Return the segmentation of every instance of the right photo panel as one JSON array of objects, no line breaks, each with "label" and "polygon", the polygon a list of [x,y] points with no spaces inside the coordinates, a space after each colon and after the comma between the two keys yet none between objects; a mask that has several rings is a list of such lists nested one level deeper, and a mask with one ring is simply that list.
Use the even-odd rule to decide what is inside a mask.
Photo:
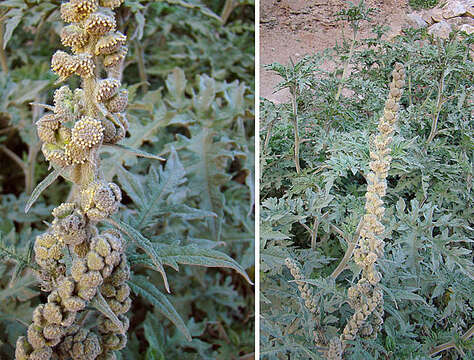
[{"label": "right photo panel", "polygon": [[474,150],[473,65],[474,2],[467,0],[402,0],[353,2],[334,0],[260,0],[260,358],[267,360],[322,359],[474,359],[473,344],[474,270],[472,250],[474,241],[474,199],[472,185]]}]

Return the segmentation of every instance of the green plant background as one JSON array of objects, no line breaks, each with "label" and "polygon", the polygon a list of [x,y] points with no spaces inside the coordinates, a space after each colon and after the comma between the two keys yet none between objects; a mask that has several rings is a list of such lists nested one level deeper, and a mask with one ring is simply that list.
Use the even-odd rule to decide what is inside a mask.
[{"label": "green plant background", "polygon": [[[117,181],[124,194],[119,221],[138,230],[150,241],[155,261],[164,264],[171,293],[166,293],[162,276],[136,243],[130,241],[127,251],[134,272],[130,283],[133,294],[133,306],[128,315],[131,321],[128,346],[120,356],[125,359],[246,359],[254,352],[254,288],[245,278],[247,272],[253,280],[254,258],[254,217],[253,213],[254,183],[254,1],[182,0],[155,1],[127,0],[118,11],[118,28],[128,36],[129,53],[126,60],[123,81],[130,93],[128,114],[131,127],[124,144],[164,157],[166,162],[140,158],[125,152],[104,150],[102,165],[106,177]],[[45,300],[32,273],[32,246],[35,236],[45,230],[52,209],[68,198],[69,184],[59,179],[46,190],[27,214],[23,211],[30,192],[49,173],[33,124],[43,114],[43,109],[29,103],[51,103],[56,77],[49,69],[51,55],[61,47],[58,34],[63,25],[58,12],[60,1],[10,0],[0,2],[0,164],[0,338],[0,359],[12,359],[16,338],[25,333],[35,305]],[[79,84],[73,79],[69,84],[74,87]]]},{"label": "green plant background", "polygon": [[[409,29],[389,42],[382,37],[386,29],[374,26],[372,35],[362,39],[341,39],[338,46],[288,64],[270,64],[266,68],[282,77],[278,89],[287,88],[292,102],[277,104],[265,99],[260,101],[261,185],[260,251],[261,255],[261,325],[260,342],[262,359],[320,359],[323,355],[315,345],[313,330],[318,329],[328,340],[340,333],[352,313],[347,301],[347,288],[357,280],[360,269],[350,260],[345,270],[334,279],[331,275],[351,242],[364,209],[370,147],[389,90],[390,76],[395,61],[404,63],[407,78],[392,146],[392,164],[389,172],[384,221],[386,232],[385,258],[379,262],[383,280],[385,317],[382,331],[375,340],[356,340],[346,351],[344,359],[474,359],[472,336],[474,295],[474,269],[472,260],[473,226],[473,195],[472,184],[474,149],[473,89],[472,36],[453,33],[448,40],[433,39],[423,30]],[[314,319],[306,308],[295,283],[284,262],[287,256],[300,261],[307,282],[312,286],[321,315]],[[349,6],[339,14],[356,32],[361,21],[370,21],[370,11],[362,4]],[[295,139],[299,140],[300,173],[296,173]],[[436,347],[448,343],[448,349],[430,357]],[[346,65],[349,70],[345,79],[341,80]]]}]

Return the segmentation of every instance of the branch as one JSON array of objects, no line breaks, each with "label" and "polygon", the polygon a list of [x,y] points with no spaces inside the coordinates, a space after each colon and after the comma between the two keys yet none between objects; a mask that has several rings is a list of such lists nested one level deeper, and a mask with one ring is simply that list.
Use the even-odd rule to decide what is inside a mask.
[{"label": "branch", "polygon": [[10,157],[10,158],[16,162],[25,174],[26,176],[27,170],[28,172],[27,167],[21,158],[12,151],[3,145],[0,145],[0,149],[4,151],[4,153]]},{"label": "branch", "polygon": [[[452,341],[445,343],[434,348],[432,350],[429,355],[433,356],[437,354],[442,351],[457,347],[456,346],[456,344]],[[472,325],[461,338],[463,341],[467,341],[474,333],[474,325]]]},{"label": "branch", "polygon": [[332,228],[345,239],[348,244],[348,247],[345,253],[343,258],[339,264],[330,276],[331,279],[336,279],[339,274],[344,270],[348,262],[352,256],[352,254],[359,241],[360,233],[362,226],[362,218],[359,223],[356,231],[353,236],[352,243],[349,240],[341,230],[335,226],[331,225]]}]

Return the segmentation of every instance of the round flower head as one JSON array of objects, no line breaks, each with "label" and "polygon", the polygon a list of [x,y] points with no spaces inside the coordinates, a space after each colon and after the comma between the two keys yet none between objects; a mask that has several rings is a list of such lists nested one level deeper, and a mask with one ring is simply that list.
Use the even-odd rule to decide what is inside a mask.
[{"label": "round flower head", "polygon": [[43,347],[45,348],[37,349],[36,349],[30,354],[28,359],[31,360],[48,360],[51,358],[52,354],[52,348],[50,347]]},{"label": "round flower head", "polygon": [[76,25],[68,25],[61,30],[61,41],[63,45],[71,47],[74,52],[76,52],[87,44],[89,37],[88,33],[80,27]]},{"label": "round flower head", "polygon": [[97,83],[96,92],[96,99],[98,102],[102,102],[111,98],[117,93],[119,88],[121,85],[120,81],[113,79],[103,79],[105,80],[101,80]]},{"label": "round flower head", "polygon": [[103,13],[92,13],[87,19],[84,24],[84,28],[89,34],[99,36],[104,35],[111,31],[115,31],[116,24],[115,19],[111,16],[107,15]]},{"label": "round flower head", "polygon": [[128,92],[125,88],[118,93],[118,94],[113,97],[105,104],[107,108],[110,112],[116,113],[120,113],[125,111],[127,107],[128,103]]},{"label": "round flower head", "polygon": [[36,123],[38,135],[41,140],[46,143],[53,143],[56,141],[56,137],[55,132],[59,128],[60,124],[57,118],[54,114],[49,113],[40,118]]},{"label": "round flower head", "polygon": [[69,165],[67,156],[66,155],[64,150],[53,144],[45,143],[44,143],[42,147],[42,151],[47,161],[49,161],[55,165],[61,167],[65,167]]},{"label": "round flower head", "polygon": [[62,122],[65,121],[69,121],[74,118],[73,107],[73,94],[69,87],[66,85],[61,87],[54,92],[53,103],[54,101],[54,112],[57,116],[58,120]]},{"label": "round flower head", "polygon": [[89,157],[89,153],[88,149],[84,147],[73,142],[66,144],[65,149],[64,151],[67,158],[68,164],[83,164],[87,161]]},{"label": "round flower head", "polygon": [[92,13],[97,10],[98,6],[97,0],[71,0],[70,2],[73,9],[79,14],[83,17],[84,17]]},{"label": "round flower head", "polygon": [[106,68],[113,68],[117,66],[122,62],[126,55],[129,49],[125,46],[121,46],[116,52],[109,55],[105,56],[103,63]]},{"label": "round flower head", "polygon": [[16,344],[15,355],[15,359],[18,360],[27,360],[29,359],[29,355],[32,351],[33,350],[31,346],[28,342],[25,336],[20,336],[17,340]]},{"label": "round flower head", "polygon": [[53,56],[51,63],[51,67],[54,72],[60,76],[60,80],[63,81],[76,72],[78,65],[73,56],[70,55],[63,51],[58,50]]},{"label": "round flower head", "polygon": [[95,55],[106,55],[111,54],[119,50],[121,46],[125,44],[127,37],[120,32],[116,32],[108,35],[106,35],[100,38],[95,47]]},{"label": "round flower head", "polygon": [[72,142],[84,148],[90,148],[95,145],[100,143],[103,139],[104,128],[99,120],[97,120],[91,117],[84,116],[77,122],[75,124],[72,130]]},{"label": "round flower head", "polygon": [[76,74],[82,77],[83,78],[89,78],[93,76],[94,74],[95,64],[93,60],[91,55],[87,54],[81,54],[75,56],[75,62],[76,60],[78,66],[77,67]]},{"label": "round flower head", "polygon": [[82,20],[85,16],[86,15],[78,13],[74,7],[72,6],[71,2],[61,3],[60,14],[61,12],[61,18],[67,23],[78,22]]},{"label": "round flower head", "polygon": [[74,360],[92,360],[97,358],[101,351],[99,340],[96,334],[86,329],[74,326],[61,344],[58,350],[61,358],[67,359],[71,358]]},{"label": "round flower head", "polygon": [[96,221],[105,219],[117,211],[119,205],[122,197],[120,189],[116,184],[96,181],[92,183],[85,189],[81,192],[81,206],[89,218]]}]

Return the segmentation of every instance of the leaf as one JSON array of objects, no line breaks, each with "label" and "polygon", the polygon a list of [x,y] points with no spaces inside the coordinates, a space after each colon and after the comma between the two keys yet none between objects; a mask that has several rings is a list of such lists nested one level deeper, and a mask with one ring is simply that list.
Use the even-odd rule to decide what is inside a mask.
[{"label": "leaf", "polygon": [[213,216],[215,215],[204,210],[193,209],[183,204],[169,204],[168,198],[173,194],[178,192],[178,188],[186,182],[184,166],[180,163],[176,150],[172,149],[168,160],[164,169],[160,166],[157,170],[151,166],[147,178],[148,183],[146,187],[142,186],[140,178],[127,172],[124,168],[119,168],[119,180],[127,192],[139,209],[134,225],[138,229],[143,229],[152,224],[152,220],[166,214],[172,214],[178,216],[182,213],[187,213],[184,217],[195,218],[200,218],[206,216]]},{"label": "leaf", "polygon": [[166,273],[163,267],[163,264],[151,241],[143,236],[140,232],[133,227],[126,223],[119,220],[108,220],[128,237],[137,244],[137,246],[146,252],[152,261],[157,270],[161,273],[164,281],[166,290],[170,293],[169,284],[167,278]]},{"label": "leaf", "polygon": [[38,198],[45,189],[55,181],[60,174],[60,170],[56,169],[55,169],[40,183],[36,186],[26,204],[25,209],[25,213],[27,213]]},{"label": "leaf", "polygon": [[222,221],[224,215],[223,211],[225,199],[220,187],[230,181],[231,177],[221,168],[215,165],[225,163],[226,160],[232,160],[235,154],[227,148],[233,144],[230,140],[214,141],[215,132],[207,128],[203,128],[200,132],[188,140],[187,148],[194,153],[189,165],[186,169],[190,176],[190,188],[195,189],[196,193],[201,199],[201,208],[217,214],[218,218],[209,220],[209,227],[213,237],[217,241],[221,241]]},{"label": "leaf", "polygon": [[120,149],[135,155],[139,157],[154,159],[162,161],[166,161],[166,159],[139,149],[134,148],[127,145],[121,144],[114,144],[112,145],[104,145],[107,147],[116,148]]},{"label": "leaf", "polygon": [[95,308],[96,309],[113,322],[119,329],[121,334],[125,334],[125,330],[122,323],[118,318],[114,312],[112,310],[100,292],[101,291],[98,291],[95,297],[90,301],[89,305]]},{"label": "leaf", "polygon": [[9,41],[15,29],[19,24],[21,22],[22,16],[20,11],[16,10],[12,10],[11,12],[20,13],[19,15],[16,15],[9,18],[6,22],[5,28],[5,32],[3,38],[3,49],[6,49],[7,44]]},{"label": "leaf", "polygon": [[191,9],[196,9],[202,13],[202,14],[212,18],[221,22],[221,18],[211,10],[202,3],[200,1],[192,0],[185,1],[183,0],[164,0],[168,3],[171,4],[175,4]]},{"label": "leaf", "polygon": [[201,248],[194,245],[180,246],[182,245],[163,245],[154,243],[153,245],[164,264],[171,266],[177,270],[178,270],[178,264],[194,265],[208,267],[219,267],[230,268],[236,271],[240,274],[251,284],[253,284],[245,271],[236,261],[226,254],[216,250]]},{"label": "leaf", "polygon": [[132,291],[137,295],[141,296],[155,306],[155,309],[160,312],[174,324],[184,335],[188,341],[192,341],[191,335],[184,322],[173,306],[164,294],[159,291],[145,276],[139,275],[134,275],[128,283]]}]

